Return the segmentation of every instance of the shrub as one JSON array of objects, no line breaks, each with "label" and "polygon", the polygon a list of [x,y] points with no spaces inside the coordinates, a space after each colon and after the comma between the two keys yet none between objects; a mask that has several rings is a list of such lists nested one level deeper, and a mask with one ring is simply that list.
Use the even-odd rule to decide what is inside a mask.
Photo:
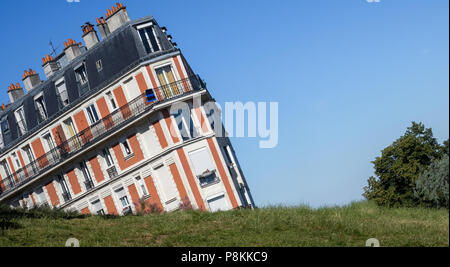
[{"label": "shrub", "polygon": [[158,204],[150,202],[150,199],[142,198],[140,198],[138,202],[133,203],[135,207],[136,213],[136,215],[140,216],[152,214],[160,214],[164,212],[163,210]]},{"label": "shrub", "polygon": [[68,219],[83,218],[87,216],[73,210],[64,210],[53,207],[47,205],[38,207],[28,208],[13,208],[9,206],[5,205],[0,205],[0,218],[14,219],[17,218],[39,218],[62,219]]},{"label": "shrub", "polygon": [[192,204],[191,204],[190,200],[186,197],[184,198],[183,198],[181,203],[179,205],[179,210],[185,211],[189,210],[193,210]]}]

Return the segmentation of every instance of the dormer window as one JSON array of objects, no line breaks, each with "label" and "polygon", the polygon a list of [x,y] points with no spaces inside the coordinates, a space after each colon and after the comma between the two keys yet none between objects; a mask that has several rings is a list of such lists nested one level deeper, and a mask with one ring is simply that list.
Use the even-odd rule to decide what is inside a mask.
[{"label": "dormer window", "polygon": [[20,136],[24,135],[27,131],[27,127],[25,119],[23,107],[21,107],[14,112],[18,128],[18,132],[19,136]]},{"label": "dormer window", "polygon": [[86,84],[88,80],[87,77],[86,69],[84,65],[85,64],[81,64],[76,70],[75,68],[76,78],[77,76],[77,81],[82,85]]},{"label": "dormer window", "polygon": [[139,33],[147,53],[151,53],[156,52],[161,50],[160,46],[159,41],[156,37],[157,36],[152,25],[152,23],[148,23],[150,24],[141,25],[137,27]]},{"label": "dormer window", "polygon": [[62,80],[58,80],[55,84],[56,88],[56,91],[58,98],[60,109],[61,109],[69,104],[68,96],[66,86],[64,79],[60,79]]},{"label": "dormer window", "polygon": [[35,102],[35,105],[38,117],[39,122],[41,122],[47,119],[47,113],[43,96],[42,94],[34,98]]},{"label": "dormer window", "polygon": [[1,122],[1,128],[4,133],[8,133],[9,131],[9,126],[7,118],[7,116],[6,116],[2,118],[0,124]]}]

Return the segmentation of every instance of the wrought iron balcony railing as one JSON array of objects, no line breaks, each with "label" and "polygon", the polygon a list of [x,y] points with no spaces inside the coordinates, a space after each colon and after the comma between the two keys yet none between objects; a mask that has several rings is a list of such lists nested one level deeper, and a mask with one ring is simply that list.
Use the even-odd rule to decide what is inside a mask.
[{"label": "wrought iron balcony railing", "polygon": [[[204,89],[205,85],[198,76],[192,76],[185,79],[153,89],[156,99],[153,103],[147,102],[145,93],[137,97],[102,119],[67,140],[37,159],[25,166],[17,172],[11,174],[3,178],[0,182],[0,196],[34,179],[40,174],[61,163],[61,162],[93,144],[97,141],[105,137],[111,132],[121,127],[133,119],[151,109],[153,105],[182,95],[189,92]],[[117,171],[115,170],[108,170],[109,177],[117,177]]]}]

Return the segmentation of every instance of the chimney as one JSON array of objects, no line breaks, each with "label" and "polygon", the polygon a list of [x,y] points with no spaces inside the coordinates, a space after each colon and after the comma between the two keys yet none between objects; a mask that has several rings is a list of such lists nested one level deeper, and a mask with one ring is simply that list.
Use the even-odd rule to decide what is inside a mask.
[{"label": "chimney", "polygon": [[126,8],[123,4],[117,2],[116,6],[112,6],[111,10],[108,9],[106,15],[106,22],[110,31],[113,32],[125,23],[129,21],[130,21]]},{"label": "chimney", "polygon": [[13,103],[17,100],[24,96],[24,93],[23,88],[20,87],[19,83],[15,84],[17,85],[11,84],[8,88],[8,93],[10,100],[11,103]]},{"label": "chimney", "polygon": [[82,51],[79,45],[73,40],[69,38],[67,42],[66,40],[64,43],[65,48],[64,50],[67,60],[70,62],[74,59],[82,54]]},{"label": "chimney", "polygon": [[34,87],[41,83],[41,81],[39,75],[34,70],[30,69],[27,71],[25,70],[24,72],[22,81],[23,81],[25,88],[27,91],[27,92],[31,91]]},{"label": "chimney", "polygon": [[99,42],[99,39],[96,31],[95,30],[93,25],[88,22],[83,25],[82,27],[83,31],[83,35],[82,37],[86,45],[87,49],[89,49]]},{"label": "chimney", "polygon": [[47,79],[59,70],[59,66],[57,62],[54,60],[52,56],[46,55],[46,57],[42,58],[43,62],[43,64],[42,66],[44,70],[45,76],[46,74]]},{"label": "chimney", "polygon": [[102,39],[104,39],[110,34],[110,30],[109,30],[108,26],[103,17],[99,18],[97,18],[97,26],[99,30],[102,37]]}]

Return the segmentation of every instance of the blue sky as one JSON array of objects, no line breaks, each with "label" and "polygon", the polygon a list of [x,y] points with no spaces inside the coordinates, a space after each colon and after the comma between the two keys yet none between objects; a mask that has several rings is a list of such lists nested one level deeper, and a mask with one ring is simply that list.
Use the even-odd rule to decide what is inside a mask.
[{"label": "blue sky", "polygon": [[[379,155],[381,150],[402,134],[412,121],[420,121],[432,129],[440,142],[449,137],[449,28],[449,2],[444,0],[383,0],[379,3],[369,3],[365,0],[320,1],[306,0],[233,0],[149,1],[129,0],[124,2],[132,19],[152,14],[161,26],[166,26],[196,73],[206,80],[209,90],[219,103],[227,101],[279,101],[279,145],[273,149],[260,149],[256,138],[233,138],[232,141],[253,194],[258,205],[277,204],[309,204],[315,207],[326,205],[339,205],[360,199],[367,179],[373,172],[372,160]],[[87,21],[94,23],[115,1],[100,0],[96,1],[81,0],[77,3],[69,3],[65,0],[24,0],[20,1],[2,1],[4,13],[0,18],[2,28],[0,85],[4,88],[0,95],[1,102],[8,102],[7,88],[10,83],[20,81],[24,69],[34,68],[44,77],[40,59],[49,52],[49,40],[61,48],[65,39],[70,38],[81,41],[81,25]]]}]

